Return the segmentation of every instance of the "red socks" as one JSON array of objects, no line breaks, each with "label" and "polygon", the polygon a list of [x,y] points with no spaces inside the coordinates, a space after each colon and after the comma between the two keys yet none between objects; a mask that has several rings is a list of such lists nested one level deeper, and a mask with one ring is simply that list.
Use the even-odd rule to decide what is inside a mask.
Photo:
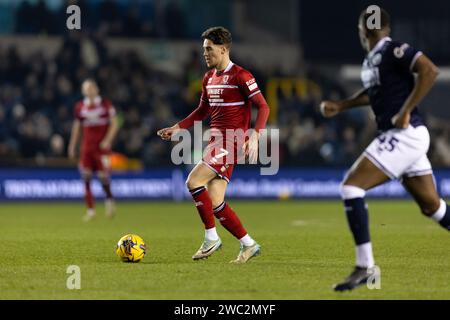
[{"label": "red socks", "polygon": [[112,199],[113,197],[111,190],[110,184],[109,182],[107,183],[102,184],[103,189],[105,193],[107,199]]},{"label": "red socks", "polygon": [[94,207],[94,200],[91,189],[90,185],[90,181],[85,181],[85,202],[88,209],[93,209]]},{"label": "red socks", "polygon": [[241,222],[236,214],[227,203],[224,202],[220,205],[214,209],[214,214],[219,220],[222,225],[226,229],[234,236],[238,239],[243,238],[247,233]]},{"label": "red socks", "polygon": [[236,214],[227,203],[223,202],[223,203],[213,210],[212,207],[212,203],[208,192],[205,187],[201,187],[190,190],[190,192],[195,202],[196,207],[205,226],[205,229],[210,229],[215,227],[214,215],[226,229],[234,236],[238,239],[243,238],[247,233],[241,222]]},{"label": "red socks", "polygon": [[208,192],[205,187],[200,187],[190,190],[190,191],[195,203],[195,205],[204,224],[206,229],[210,229],[215,227],[214,215],[212,208],[212,203]]}]

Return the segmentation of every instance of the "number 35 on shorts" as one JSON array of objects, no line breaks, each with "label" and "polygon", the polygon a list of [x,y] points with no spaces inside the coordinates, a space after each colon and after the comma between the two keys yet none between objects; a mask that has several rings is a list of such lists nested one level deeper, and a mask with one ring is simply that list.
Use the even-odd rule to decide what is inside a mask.
[{"label": "number 35 on shorts", "polygon": [[384,134],[381,135],[377,137],[378,143],[377,149],[378,153],[380,153],[384,151],[392,152],[397,146],[399,142],[399,139],[392,135]]}]

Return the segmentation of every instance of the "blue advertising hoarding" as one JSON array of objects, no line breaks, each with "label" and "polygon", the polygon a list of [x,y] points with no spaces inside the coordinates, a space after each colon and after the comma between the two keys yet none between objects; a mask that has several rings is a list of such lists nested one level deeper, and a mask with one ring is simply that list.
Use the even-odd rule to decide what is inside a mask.
[{"label": "blue advertising hoarding", "polygon": [[[345,173],[345,170],[317,169],[310,170],[288,169],[281,169],[275,176],[261,176],[259,170],[241,169],[235,170],[226,195],[231,198],[254,199],[273,199],[280,198],[284,199],[325,198],[339,198],[339,185]],[[76,170],[7,169],[0,169],[0,200],[14,201],[29,200],[60,200],[81,199],[84,195],[84,186]],[[191,198],[185,186],[185,182],[188,172],[183,170],[175,169],[145,171],[137,173],[117,173],[113,174],[112,190],[117,199],[168,200],[174,200],[178,201]],[[392,181],[368,192],[368,197],[377,198],[403,198],[409,196],[398,181]],[[439,192],[444,197],[450,197],[450,170],[439,170],[434,172]],[[103,193],[99,181],[94,180],[92,188],[95,197],[102,197]]]}]

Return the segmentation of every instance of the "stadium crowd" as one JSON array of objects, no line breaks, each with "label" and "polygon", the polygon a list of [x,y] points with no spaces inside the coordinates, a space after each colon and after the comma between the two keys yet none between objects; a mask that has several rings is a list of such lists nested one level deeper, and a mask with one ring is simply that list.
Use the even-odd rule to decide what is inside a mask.
[{"label": "stadium crowd", "polygon": [[[36,52],[28,59],[22,59],[15,47],[0,47],[0,156],[3,162],[7,161],[11,163],[20,158],[40,159],[65,157],[73,118],[73,105],[81,96],[79,87],[83,79],[92,76],[97,79],[104,96],[112,100],[120,114],[121,128],[113,149],[131,158],[142,159],[145,166],[170,164],[170,145],[163,143],[155,134],[156,130],[184,117],[198,104],[198,94],[192,94],[190,83],[200,80],[205,69],[199,53],[193,52],[191,59],[185,67],[183,77],[177,78],[155,69],[135,52],[126,50],[113,55],[108,52],[101,37],[91,37],[75,32],[68,35],[55,59],[48,59],[43,52]],[[278,92],[278,113],[271,127],[280,129],[280,164],[288,166],[315,166],[319,165],[340,166],[347,165],[353,161],[373,136],[375,129],[369,120],[367,109],[354,110],[327,121],[319,114],[318,105],[322,98],[344,97],[347,93],[338,85],[314,71],[307,75],[320,85],[322,94],[307,92],[303,97],[295,93],[289,94],[282,90]],[[449,140],[450,132],[446,125],[435,119],[431,119],[433,142],[430,155],[436,165],[448,165],[450,150]],[[264,91],[267,80],[271,77],[260,70],[252,69]],[[82,44],[91,46],[88,55]]]},{"label": "stadium crowd", "polygon": [[40,0],[36,1],[22,0],[15,10],[14,19],[15,23],[14,32],[18,34],[40,34],[61,35],[65,33],[64,25],[68,16],[66,12],[68,6],[75,4],[79,7],[82,14],[83,24],[91,30],[100,30],[109,37],[126,37],[130,38],[153,37],[168,37],[172,39],[188,38],[185,16],[186,10],[179,1],[172,0],[161,2],[149,0],[143,1],[129,1],[111,0],[95,1],[79,0],[53,1],[50,7],[48,1]]}]

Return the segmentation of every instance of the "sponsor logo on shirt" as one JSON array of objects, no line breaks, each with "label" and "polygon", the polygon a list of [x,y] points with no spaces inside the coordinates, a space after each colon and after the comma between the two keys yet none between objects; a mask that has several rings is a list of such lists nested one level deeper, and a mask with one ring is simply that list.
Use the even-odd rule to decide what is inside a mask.
[{"label": "sponsor logo on shirt", "polygon": [[252,91],[259,87],[258,86],[254,78],[246,82],[246,84],[248,87],[249,91]]},{"label": "sponsor logo on shirt", "polygon": [[248,86],[256,82],[254,78],[252,78],[252,79],[246,82],[247,87]]},{"label": "sponsor logo on shirt", "polygon": [[375,67],[376,66],[380,64],[382,60],[382,56],[381,53],[379,53],[375,54],[372,58],[372,63]]}]

